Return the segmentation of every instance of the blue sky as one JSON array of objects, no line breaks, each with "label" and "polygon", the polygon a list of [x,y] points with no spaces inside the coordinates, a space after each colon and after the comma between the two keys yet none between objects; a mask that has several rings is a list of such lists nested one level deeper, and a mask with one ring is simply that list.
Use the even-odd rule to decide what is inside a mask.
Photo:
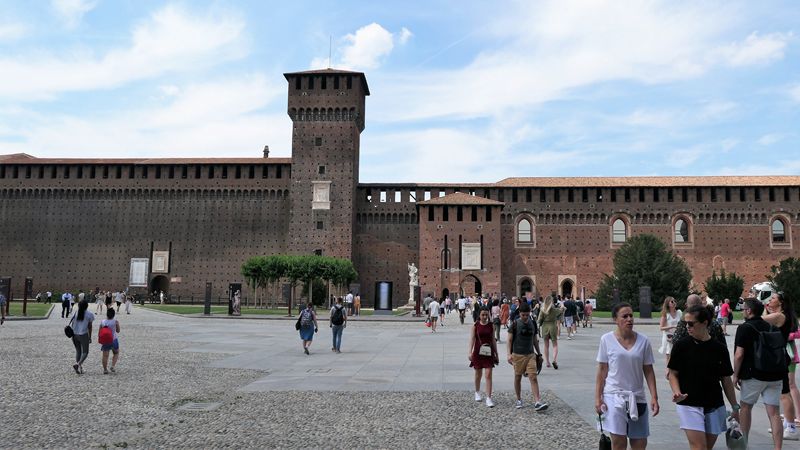
[{"label": "blue sky", "polygon": [[614,0],[487,2],[480,1],[326,2],[87,0],[20,1],[0,0],[0,153],[24,152],[40,157],[160,157],[257,156],[268,143],[274,157],[291,155],[290,121],[286,115],[286,83],[281,73],[326,67],[331,37],[333,67],[365,71],[372,94],[367,100],[367,125],[362,137],[360,178],[364,182],[492,182],[511,176],[729,175],[800,174],[800,6],[794,1],[634,1]]}]

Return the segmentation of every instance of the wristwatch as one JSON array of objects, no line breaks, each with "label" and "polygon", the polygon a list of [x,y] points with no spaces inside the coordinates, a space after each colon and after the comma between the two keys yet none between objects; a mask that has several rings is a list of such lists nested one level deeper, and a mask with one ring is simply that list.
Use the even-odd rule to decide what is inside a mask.
[{"label": "wristwatch", "polygon": [[735,411],[739,411],[741,408],[739,404],[736,404],[732,405],[732,409],[735,413]]}]

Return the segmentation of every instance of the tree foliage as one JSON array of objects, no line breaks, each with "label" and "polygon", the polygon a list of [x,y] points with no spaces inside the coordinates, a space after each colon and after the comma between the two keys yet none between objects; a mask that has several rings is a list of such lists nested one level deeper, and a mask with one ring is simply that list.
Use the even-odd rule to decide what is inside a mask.
[{"label": "tree foliage", "polygon": [[726,298],[731,299],[733,306],[742,294],[744,287],[744,279],[734,272],[726,273],[724,268],[717,277],[716,271],[712,271],[712,275],[707,279],[704,286],[706,292],[710,298],[716,301],[722,301]]},{"label": "tree foliage", "polygon": [[689,268],[683,260],[671,252],[662,241],[653,235],[643,234],[628,239],[616,252],[613,259],[614,270],[612,275],[605,275],[595,295],[598,301],[598,309],[609,309],[613,300],[613,289],[618,288],[620,301],[628,302],[637,310],[639,303],[639,288],[646,285],[651,288],[653,303],[660,304],[666,296],[672,296],[679,300],[687,297],[692,276]]},{"label": "tree foliage", "polygon": [[772,265],[770,274],[766,275],[767,280],[771,282],[775,287],[777,291],[782,292],[787,299],[791,301],[796,312],[800,307],[800,258],[789,257],[780,261],[778,266]]},{"label": "tree foliage", "polygon": [[[325,256],[307,255],[271,255],[251,257],[242,264],[241,272],[247,283],[252,288],[263,288],[269,283],[273,283],[283,279],[287,280],[294,286],[298,281],[302,281],[306,285],[316,280],[323,280],[339,286],[346,286],[357,279],[358,275],[350,260]],[[312,292],[316,295],[318,291],[315,287]],[[320,297],[320,301],[325,299]]]}]

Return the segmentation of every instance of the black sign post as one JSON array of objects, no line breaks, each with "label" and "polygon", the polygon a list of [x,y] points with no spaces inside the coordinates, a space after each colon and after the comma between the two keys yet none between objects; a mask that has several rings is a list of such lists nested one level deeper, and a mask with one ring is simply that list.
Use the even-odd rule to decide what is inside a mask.
[{"label": "black sign post", "polygon": [[212,289],[212,285],[211,281],[206,283],[205,298],[204,311],[204,315],[211,315],[211,301]]},{"label": "black sign post", "polygon": [[30,295],[31,297],[32,295],[33,283],[33,279],[30,277],[26,277],[25,282],[24,294],[23,299],[23,316],[27,316],[27,301]]}]

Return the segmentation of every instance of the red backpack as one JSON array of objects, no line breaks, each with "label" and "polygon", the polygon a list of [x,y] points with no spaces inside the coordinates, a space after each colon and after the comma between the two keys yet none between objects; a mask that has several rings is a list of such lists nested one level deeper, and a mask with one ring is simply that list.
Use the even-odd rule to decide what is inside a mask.
[{"label": "red backpack", "polygon": [[106,326],[102,326],[99,331],[98,338],[98,342],[102,345],[109,345],[113,343],[113,332],[110,327]]}]

